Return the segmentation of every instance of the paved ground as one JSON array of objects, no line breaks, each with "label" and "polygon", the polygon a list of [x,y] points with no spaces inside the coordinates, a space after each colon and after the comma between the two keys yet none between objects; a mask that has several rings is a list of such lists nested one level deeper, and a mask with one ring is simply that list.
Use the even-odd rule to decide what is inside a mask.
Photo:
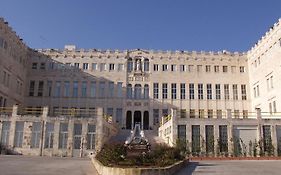
[{"label": "paved ground", "polygon": [[[73,158],[46,157],[13,156],[4,156],[0,155],[0,175],[98,175],[94,168],[89,159]],[[207,175],[211,174],[218,175],[281,175],[281,160],[276,161],[266,160],[261,160],[257,161],[253,160],[244,161],[240,160],[239,161],[233,160],[231,161],[206,161],[192,162],[185,168],[176,175],[189,175],[193,174],[198,175]]]},{"label": "paved ground", "polygon": [[73,158],[48,157],[40,157],[18,156],[4,156],[0,155],[0,175],[97,175],[95,170],[89,159]]},{"label": "paved ground", "polygon": [[208,174],[217,175],[280,175],[281,173],[281,160],[250,160],[246,161],[238,160],[234,160],[230,161],[207,161],[191,162],[189,166],[188,166],[177,174],[178,175],[210,175]]}]

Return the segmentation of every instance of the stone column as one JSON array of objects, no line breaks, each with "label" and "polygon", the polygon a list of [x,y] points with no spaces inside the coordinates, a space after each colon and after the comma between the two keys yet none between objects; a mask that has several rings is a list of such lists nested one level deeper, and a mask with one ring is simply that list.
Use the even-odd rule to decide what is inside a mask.
[{"label": "stone column", "polygon": [[32,132],[33,122],[27,121],[25,123],[24,121],[23,137],[22,148],[26,149],[30,149],[31,147],[31,142]]},{"label": "stone column", "polygon": [[227,109],[227,119],[231,119],[232,118],[231,109]]},{"label": "stone column", "polygon": [[51,154],[55,155],[58,155],[59,151],[58,152],[59,146],[59,141],[60,125],[60,121],[58,120],[57,119],[54,123],[54,131],[53,146],[53,150],[52,148],[53,153]]},{"label": "stone column", "polygon": [[[258,125],[257,139],[258,137],[257,143],[262,142],[261,144],[263,145],[263,141],[262,143],[263,137],[263,125],[261,117],[261,112],[260,108],[256,108],[256,112]],[[257,154],[260,152],[260,147],[258,147],[257,150],[258,153]]]},{"label": "stone column", "polygon": [[83,157],[87,148],[87,134],[88,126],[88,122],[87,120],[83,120],[82,123],[82,135],[81,144],[80,157]]},{"label": "stone column", "polygon": [[73,142],[74,126],[74,121],[73,117],[71,117],[69,118],[68,129],[68,134],[67,149],[67,156],[71,156],[72,158],[73,154],[73,147],[74,143]]},{"label": "stone column", "polygon": [[219,126],[220,125],[216,124],[214,126],[214,152],[215,156],[217,156],[219,152],[218,148],[219,148],[218,140],[219,138]]},{"label": "stone column", "polygon": [[190,152],[191,152],[192,146],[191,142],[192,144],[192,125],[188,122],[187,121],[186,129],[186,133],[187,145],[188,143],[187,147],[188,147]]},{"label": "stone column", "polygon": [[103,115],[103,108],[99,108],[101,107],[97,108],[96,124],[96,143],[95,147],[97,152],[100,150],[103,144],[103,120],[104,122]]},{"label": "stone column", "polygon": [[10,124],[9,139],[9,146],[13,148],[14,148],[14,139],[16,127],[17,114],[18,110],[18,106],[16,105],[14,105],[12,111],[12,115],[10,119],[11,123]]},{"label": "stone column", "polygon": [[46,125],[46,123],[48,115],[48,108],[46,105],[44,108],[43,106],[42,117],[41,115],[42,120],[41,125],[41,132],[40,143],[39,148],[40,152],[40,156],[44,155],[43,154],[43,151],[45,143],[44,141],[45,141]]},{"label": "stone column", "polygon": [[[206,136],[205,125],[203,124],[201,125],[200,126],[200,141],[201,153],[206,153]],[[204,156],[203,154],[202,156]]]},{"label": "stone column", "polygon": [[227,127],[228,133],[228,152],[230,157],[232,153],[233,155],[233,149],[234,151],[233,146],[234,146],[232,141],[233,135],[233,126],[231,122],[230,122]]}]

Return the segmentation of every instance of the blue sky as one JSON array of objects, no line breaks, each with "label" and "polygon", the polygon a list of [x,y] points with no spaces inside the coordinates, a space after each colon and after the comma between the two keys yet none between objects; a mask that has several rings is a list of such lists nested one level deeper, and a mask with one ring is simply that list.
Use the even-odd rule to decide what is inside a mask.
[{"label": "blue sky", "polygon": [[160,50],[203,50],[207,51],[211,50],[216,51],[225,49],[231,51],[247,51],[281,16],[281,0],[79,0],[0,0],[0,16],[4,17],[12,27],[24,40],[30,48],[63,48],[65,44],[74,44],[79,48],[122,49],[129,49],[138,48]]}]

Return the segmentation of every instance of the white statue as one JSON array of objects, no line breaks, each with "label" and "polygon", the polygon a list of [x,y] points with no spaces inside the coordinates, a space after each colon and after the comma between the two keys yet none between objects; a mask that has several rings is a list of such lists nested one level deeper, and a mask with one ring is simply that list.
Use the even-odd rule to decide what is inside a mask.
[{"label": "white statue", "polygon": [[138,59],[136,63],[136,69],[137,71],[141,71],[141,60]]}]

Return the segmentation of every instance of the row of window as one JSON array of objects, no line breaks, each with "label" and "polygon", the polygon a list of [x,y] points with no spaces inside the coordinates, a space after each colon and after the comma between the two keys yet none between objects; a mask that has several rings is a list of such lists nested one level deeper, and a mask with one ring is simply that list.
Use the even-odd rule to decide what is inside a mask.
[{"label": "row of window", "polygon": [[[238,86],[237,84],[233,84],[232,86],[228,84],[220,85],[222,84],[200,84],[202,83],[196,84],[191,83],[189,84],[188,85],[189,97],[188,99],[195,99],[195,92],[197,89],[197,99],[214,99],[218,100],[223,99],[222,94],[222,89],[223,91],[225,101],[230,99],[230,87],[232,87],[232,99],[234,100],[238,100]],[[171,99],[177,99],[178,85],[179,84],[174,83],[173,82],[169,88],[168,87],[168,83],[163,83],[161,84],[157,83],[153,83],[153,98],[155,99],[159,99],[160,97],[159,93],[160,85],[162,85],[162,99],[167,99],[169,94],[167,89],[170,89],[170,95]],[[179,89],[180,99],[187,99],[186,94],[187,94],[187,84],[185,83],[180,83],[179,85]],[[246,86],[247,85],[243,84],[240,86],[241,94],[241,99],[243,100],[247,100]],[[214,89],[215,93],[212,93]],[[206,95],[206,97],[203,96]],[[212,96],[215,95],[214,97]]]},{"label": "row of window", "polygon": [[[267,89],[268,92],[272,90],[274,87],[273,79],[273,75],[269,75],[266,79]],[[254,98],[260,97],[260,88],[259,83],[256,83],[253,88],[254,97],[256,97]]]},{"label": "row of window", "polygon": [[[114,84],[114,82],[110,82],[106,83],[105,81],[95,82],[97,81],[86,82],[88,81],[83,81],[80,83],[77,81],[47,81],[46,86],[44,81],[32,81],[34,80],[30,81],[29,90],[29,96],[36,96],[35,91],[35,87],[37,87],[37,96],[42,97],[42,96],[55,97],[75,97],[73,98],[82,97],[97,97],[101,98],[110,97],[116,97],[121,98],[123,97],[122,86],[122,82],[117,82],[117,84]],[[54,88],[54,93],[53,91]]]},{"label": "row of window", "polygon": [[13,85],[13,78],[11,82],[11,74],[4,70],[2,73],[2,84],[8,88],[10,88],[14,89],[14,90],[16,93],[21,95],[22,93],[23,88],[23,84],[22,81],[21,81],[18,79],[16,79],[15,83],[15,87],[10,85]]},{"label": "row of window", "polygon": [[[203,65],[178,65],[174,64],[170,65],[166,64],[158,65],[160,64],[154,64],[153,66],[153,70],[156,71],[160,71],[160,65],[161,67],[161,71],[169,71],[173,72],[178,71],[183,72],[187,71],[190,72],[194,72],[195,70],[198,72],[203,72]],[[237,71],[237,67],[235,66],[229,66],[223,65],[225,66],[214,65],[212,70],[212,66],[210,65],[205,65],[205,67],[204,71],[207,72],[213,72],[217,73],[221,72],[225,73],[230,72],[229,69],[231,70],[231,73],[236,73]],[[245,67],[244,66],[240,66],[239,68],[239,72],[242,73],[246,72],[245,71]]]},{"label": "row of window", "polygon": [[[180,117],[183,118],[187,118],[185,117],[192,118],[219,118],[219,119],[227,117],[225,113],[220,109],[215,110],[211,109],[205,110],[207,109],[202,109],[194,110],[196,109],[191,109],[188,111],[185,109],[181,109],[180,112]],[[234,110],[232,114],[234,118],[240,118],[240,117],[244,118],[248,118],[248,110],[244,110],[240,111],[238,110]]]},{"label": "row of window", "polygon": [[[31,134],[31,148],[39,148],[40,140],[42,136],[41,133],[42,129],[41,128],[41,122],[33,122]],[[47,121],[46,125],[44,145],[44,148],[53,148],[55,140],[54,135],[54,123],[48,122]],[[25,122],[21,121],[17,121],[16,123],[14,139],[14,143],[15,147],[22,147],[23,145],[24,128]],[[68,123],[60,123],[59,137],[58,146],[59,149],[67,149],[68,135]],[[96,126],[93,124],[88,124],[87,129],[87,135],[86,139],[87,143],[87,149],[95,149],[95,142]],[[73,135],[74,145],[74,149],[80,149],[81,145],[82,135],[82,124],[80,123],[75,123],[74,126]],[[9,145],[9,141],[10,133],[11,122],[9,121],[3,121],[2,126],[1,139],[1,143],[4,145]]]},{"label": "row of window", "polygon": [[[56,69],[59,67],[67,68],[71,68],[71,67],[85,70],[100,71],[123,71],[124,69],[124,64],[122,63],[114,64],[116,63],[108,63],[110,64],[102,63],[91,63],[91,68],[89,63],[65,63],[64,65],[60,64],[56,64],[52,62],[49,63],[49,68],[47,69]],[[161,65],[157,64],[153,64],[153,71],[160,71],[160,66],[163,66],[162,67],[161,71],[169,71],[173,72],[178,71],[178,65],[179,67],[179,71],[182,72],[194,72],[196,67],[196,72],[203,72],[203,65],[179,65],[171,64],[173,65],[163,64]],[[235,66],[221,66],[217,65],[213,66],[213,70],[210,65],[206,65],[205,68],[205,72],[213,72],[218,73],[221,71],[224,73],[230,72],[229,70],[230,68],[232,74],[237,72],[237,67]],[[127,66],[127,71],[130,72],[139,69],[145,71],[149,71],[149,62],[144,62],[143,67],[138,65],[134,65],[133,62],[128,61]],[[45,63],[39,63],[35,62],[33,63],[32,64],[32,69],[39,69],[43,70],[47,68],[46,67]],[[240,74],[245,72],[245,67],[240,65],[239,70]]]}]

